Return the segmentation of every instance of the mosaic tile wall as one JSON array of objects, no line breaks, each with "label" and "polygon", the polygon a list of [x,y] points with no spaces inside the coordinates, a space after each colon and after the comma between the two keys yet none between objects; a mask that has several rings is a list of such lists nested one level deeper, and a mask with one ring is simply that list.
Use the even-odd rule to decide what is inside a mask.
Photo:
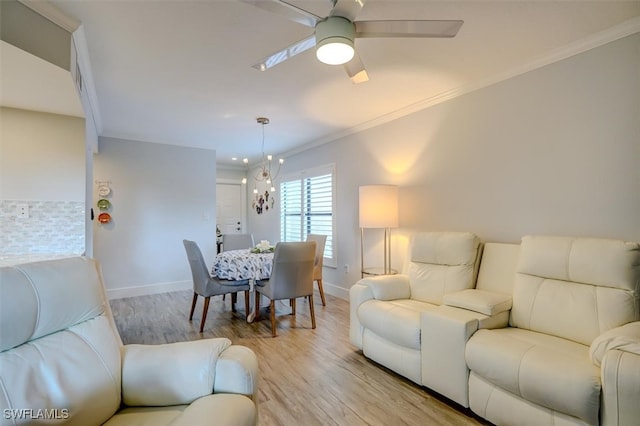
[{"label": "mosaic tile wall", "polygon": [[[57,201],[32,201],[0,200],[0,255],[49,254],[83,254],[85,250],[85,202]],[[18,207],[22,204],[27,204],[29,208],[29,218],[18,217]]]}]

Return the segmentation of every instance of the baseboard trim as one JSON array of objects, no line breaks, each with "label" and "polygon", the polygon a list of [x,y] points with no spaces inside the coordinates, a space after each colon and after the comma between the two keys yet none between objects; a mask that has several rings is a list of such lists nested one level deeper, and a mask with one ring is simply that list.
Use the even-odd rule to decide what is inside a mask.
[{"label": "baseboard trim", "polygon": [[119,288],[106,290],[108,300],[110,300],[147,295],[163,293],[182,290],[193,289],[193,281],[187,280],[185,281],[179,281],[153,284],[149,285]]},{"label": "baseboard trim", "polygon": [[326,293],[344,300],[349,300],[349,290],[335,285],[334,284],[323,281],[323,288]]},{"label": "baseboard trim", "polygon": [[[126,287],[106,290],[107,296],[109,300],[148,295],[191,289],[193,288],[192,281],[188,280],[186,281],[179,281],[163,283],[159,283],[141,286]],[[324,281],[323,283],[323,287],[326,293],[344,300],[349,300],[349,290]]]}]

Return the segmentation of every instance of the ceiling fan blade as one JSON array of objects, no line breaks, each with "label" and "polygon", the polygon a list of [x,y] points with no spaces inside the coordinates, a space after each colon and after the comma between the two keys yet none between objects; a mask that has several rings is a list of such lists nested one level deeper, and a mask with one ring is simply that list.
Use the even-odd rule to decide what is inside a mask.
[{"label": "ceiling fan blade", "polygon": [[353,59],[344,65],[345,70],[353,83],[357,84],[365,82],[369,80],[369,78],[365,68],[358,54],[356,52]]},{"label": "ceiling fan blade", "polygon": [[266,11],[280,15],[292,21],[299,23],[308,27],[315,28],[316,24],[323,18],[291,4],[281,0],[239,0],[245,3],[253,5]]},{"label": "ceiling fan blade", "polygon": [[329,16],[338,16],[346,18],[352,21],[354,21],[358,13],[363,7],[366,0],[331,0],[334,2],[334,6]]},{"label": "ceiling fan blade", "polygon": [[446,38],[455,37],[464,21],[460,20],[383,20],[379,21],[361,21],[355,22],[356,33],[356,37],[362,38],[367,37],[423,37]]},{"label": "ceiling fan blade", "polygon": [[251,67],[264,71],[275,66],[284,61],[315,46],[316,42],[315,35],[312,35],[272,54],[262,59]]}]

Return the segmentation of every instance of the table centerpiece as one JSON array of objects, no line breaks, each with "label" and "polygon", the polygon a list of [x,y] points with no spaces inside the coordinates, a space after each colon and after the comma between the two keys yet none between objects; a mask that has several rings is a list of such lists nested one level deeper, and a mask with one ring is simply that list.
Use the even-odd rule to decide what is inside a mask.
[{"label": "table centerpiece", "polygon": [[251,253],[256,253],[254,254],[263,253],[273,253],[275,249],[275,247],[271,245],[269,241],[267,240],[261,240],[255,247],[251,249]]}]

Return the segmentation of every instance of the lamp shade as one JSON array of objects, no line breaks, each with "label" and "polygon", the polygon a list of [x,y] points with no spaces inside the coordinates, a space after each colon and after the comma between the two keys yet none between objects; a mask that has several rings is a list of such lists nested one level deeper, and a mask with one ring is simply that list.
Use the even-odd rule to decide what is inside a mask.
[{"label": "lamp shade", "polygon": [[361,228],[391,228],[398,227],[398,187],[393,185],[368,185],[359,187],[359,224]]}]

